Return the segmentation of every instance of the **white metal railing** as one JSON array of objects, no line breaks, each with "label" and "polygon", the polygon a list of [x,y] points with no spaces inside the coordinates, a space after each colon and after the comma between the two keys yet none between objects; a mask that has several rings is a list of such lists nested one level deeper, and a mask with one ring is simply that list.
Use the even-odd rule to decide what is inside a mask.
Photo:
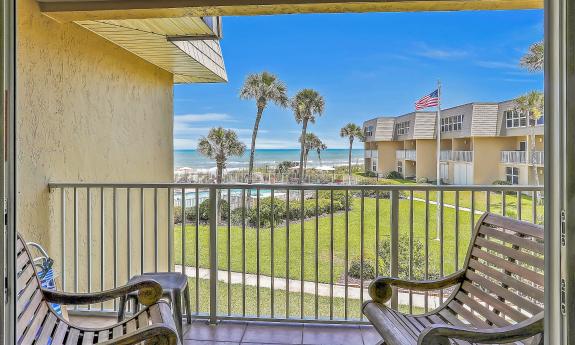
[{"label": "white metal railing", "polygon": [[473,160],[473,151],[452,151],[452,160],[455,161],[472,162]]},{"label": "white metal railing", "polygon": [[531,164],[539,165],[543,165],[544,163],[544,151],[534,151],[532,152],[531,153]]},{"label": "white metal railing", "polygon": [[501,162],[504,163],[527,163],[527,152],[525,151],[501,151]]},{"label": "white metal railing", "polygon": [[[368,283],[376,276],[384,275],[409,279],[434,279],[448,275],[461,268],[475,222],[483,211],[490,211],[530,222],[542,223],[543,207],[540,201],[543,187],[525,186],[483,186],[383,185],[194,184],[159,183],[155,184],[55,183],[49,185],[54,207],[55,240],[61,238],[62,253],[55,267],[61,272],[63,289],[84,293],[123,285],[131,275],[165,269],[185,273],[189,279],[192,312],[195,318],[207,318],[212,322],[224,319],[341,323],[366,321],[361,314],[362,302],[366,300]],[[392,307],[408,310],[426,311],[438,307],[449,291],[419,294],[404,289],[395,292],[391,302]],[[86,307],[93,312],[106,312],[117,308],[98,304]],[[437,208],[438,226],[434,226]]]},{"label": "white metal railing", "polygon": [[396,150],[396,159],[399,160],[416,160],[416,150]]},{"label": "white metal railing", "polygon": [[447,161],[451,160],[452,152],[451,150],[441,150],[440,153],[440,161]]},{"label": "white metal railing", "polygon": [[370,150],[366,149],[364,155],[365,158],[377,158],[378,156],[378,151],[376,150]]}]

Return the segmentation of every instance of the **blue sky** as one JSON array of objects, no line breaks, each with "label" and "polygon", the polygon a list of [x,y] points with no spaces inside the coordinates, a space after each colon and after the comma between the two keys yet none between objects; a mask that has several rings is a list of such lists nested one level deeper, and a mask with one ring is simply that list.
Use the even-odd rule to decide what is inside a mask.
[{"label": "blue sky", "polygon": [[[238,99],[238,92],[247,74],[264,71],[275,73],[287,84],[290,97],[302,88],[315,88],[325,97],[326,111],[311,128],[330,148],[346,148],[346,142],[339,137],[339,129],[348,122],[360,123],[373,117],[399,115],[413,110],[413,103],[420,97],[434,90],[438,78],[442,83],[442,108],[474,101],[499,101],[509,99],[533,89],[543,90],[543,75],[527,72],[519,67],[518,62],[531,43],[541,40],[543,36],[543,12],[538,10],[525,11],[347,14],[224,17],[224,37],[221,41],[229,82],[221,84],[199,84],[177,85],[174,89],[174,106],[175,122],[174,141],[175,149],[194,149],[199,137],[206,134],[212,126],[221,126],[237,130],[240,139],[249,144],[255,113],[255,102]],[[297,148],[300,129],[289,109],[280,109],[272,105],[265,110],[258,135],[257,148]]]}]

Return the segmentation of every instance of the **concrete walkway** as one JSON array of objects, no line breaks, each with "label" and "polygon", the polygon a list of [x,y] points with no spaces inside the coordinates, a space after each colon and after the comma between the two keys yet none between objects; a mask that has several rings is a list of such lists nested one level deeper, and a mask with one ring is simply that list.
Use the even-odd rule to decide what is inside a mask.
[{"label": "concrete walkway", "polygon": [[[459,209],[460,211],[471,212],[471,210],[470,208],[462,207],[460,205]],[[447,208],[455,209],[455,206],[453,205],[444,203],[443,206]],[[426,200],[424,199],[414,197],[413,200],[425,203]],[[475,214],[480,215],[481,215],[485,212],[484,211],[474,210]],[[429,204],[433,205],[437,205],[438,203],[435,201],[429,200]],[[409,200],[409,198],[406,199]]]},{"label": "concrete walkway", "polygon": [[[330,284],[322,283],[317,283],[318,296],[326,297],[330,297]],[[343,285],[334,283],[333,288],[333,294],[334,298],[345,298],[345,286]],[[412,296],[413,306],[424,308],[425,304],[425,295],[414,293]],[[292,293],[301,293],[301,280],[289,279],[289,291]],[[349,299],[360,299],[361,288],[354,286],[348,286],[348,291],[347,295]],[[245,286],[257,287],[258,275],[245,273]],[[304,293],[315,295],[316,287],[316,282],[304,281],[303,288]],[[230,272],[231,284],[243,285],[243,274],[238,272]],[[274,280],[274,289],[286,291],[287,283],[286,278],[276,278]],[[264,275],[259,276],[260,287],[271,289],[272,278]],[[409,305],[409,292],[400,291],[398,295],[398,303],[401,305]],[[205,268],[198,268],[198,275],[199,279],[210,280],[210,270]],[[428,305],[430,309],[439,306],[440,302],[438,296],[428,296]],[[222,270],[218,270],[218,281],[228,283],[228,271]],[[191,278],[196,278],[196,268],[191,266],[186,266],[185,271],[186,275]],[[365,300],[369,299],[368,291],[366,287],[363,290]],[[181,265],[175,265],[175,271],[179,272],[183,271]]]}]

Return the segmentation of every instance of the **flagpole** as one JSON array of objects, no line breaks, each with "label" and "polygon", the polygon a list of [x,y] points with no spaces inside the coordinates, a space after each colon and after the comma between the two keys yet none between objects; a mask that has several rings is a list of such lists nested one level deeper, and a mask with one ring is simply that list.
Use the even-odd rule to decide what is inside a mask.
[{"label": "flagpole", "polygon": [[440,193],[439,188],[440,184],[441,186],[440,169],[440,163],[441,141],[441,83],[438,79],[437,85],[438,97],[437,108],[436,131],[436,184],[438,188],[437,195],[436,211],[437,215],[436,230],[436,240],[440,240],[441,234],[440,234],[442,227],[440,223],[441,221],[441,207],[443,203],[441,191]]}]

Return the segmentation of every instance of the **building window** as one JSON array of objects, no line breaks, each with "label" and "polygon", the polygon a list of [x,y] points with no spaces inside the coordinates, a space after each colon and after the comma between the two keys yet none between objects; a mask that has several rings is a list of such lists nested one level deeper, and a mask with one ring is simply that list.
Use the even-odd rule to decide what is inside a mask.
[{"label": "building window", "polygon": [[506,167],[506,181],[511,184],[516,185],[520,184],[519,183],[519,168],[515,167]]},{"label": "building window", "polygon": [[462,129],[464,115],[457,115],[448,117],[441,119],[441,132],[445,132],[458,131]]},{"label": "building window", "polygon": [[368,126],[364,128],[364,134],[366,137],[370,137],[373,136],[373,132],[374,126]]},{"label": "building window", "polygon": [[372,158],[372,164],[371,171],[373,172],[377,172],[377,160]]},{"label": "building window", "polygon": [[410,127],[410,121],[406,121],[404,122],[403,122],[396,124],[395,129],[396,127],[396,134],[399,135],[404,135],[408,134]]},{"label": "building window", "polygon": [[503,113],[505,114],[504,115],[506,120],[506,127],[509,128],[513,128],[526,127],[527,125],[527,115],[525,112],[521,112],[514,110],[508,110]]},{"label": "building window", "polygon": [[403,174],[403,163],[402,161],[398,161],[397,164],[397,172],[401,174]]}]

